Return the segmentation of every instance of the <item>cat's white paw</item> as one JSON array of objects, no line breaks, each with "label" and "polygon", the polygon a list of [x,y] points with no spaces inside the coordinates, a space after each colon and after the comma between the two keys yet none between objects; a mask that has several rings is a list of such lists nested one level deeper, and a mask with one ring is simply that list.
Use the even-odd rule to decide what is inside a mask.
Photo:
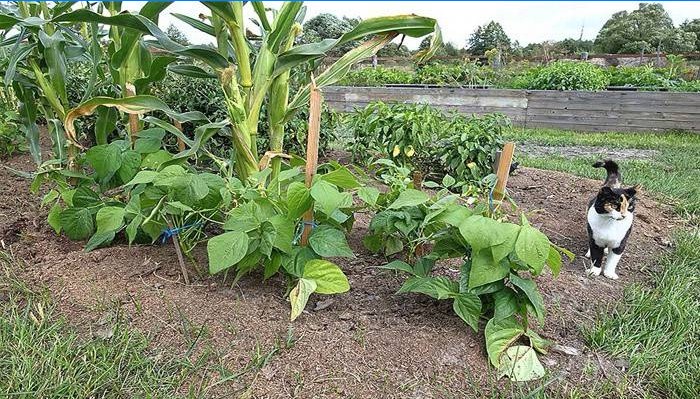
[{"label": "cat's white paw", "polygon": [[589,275],[594,276],[598,276],[601,274],[601,270],[603,270],[599,267],[592,267],[588,269],[587,268],[586,273]]},{"label": "cat's white paw", "polygon": [[608,255],[609,251],[610,250],[606,247],[603,252],[604,252],[604,255]]},{"label": "cat's white paw", "polygon": [[603,275],[608,278],[615,280],[617,280],[619,277],[616,273],[612,272],[604,272]]},{"label": "cat's white paw", "polygon": [[586,258],[590,258],[591,257],[591,253],[590,248],[585,255]]}]

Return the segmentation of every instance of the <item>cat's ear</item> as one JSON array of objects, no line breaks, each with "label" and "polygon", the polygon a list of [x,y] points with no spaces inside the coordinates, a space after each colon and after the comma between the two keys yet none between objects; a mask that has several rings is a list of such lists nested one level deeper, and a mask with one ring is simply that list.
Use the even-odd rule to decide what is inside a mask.
[{"label": "cat's ear", "polygon": [[635,186],[625,189],[625,193],[628,198],[632,198],[635,197],[636,194],[639,187],[640,186],[636,185]]}]

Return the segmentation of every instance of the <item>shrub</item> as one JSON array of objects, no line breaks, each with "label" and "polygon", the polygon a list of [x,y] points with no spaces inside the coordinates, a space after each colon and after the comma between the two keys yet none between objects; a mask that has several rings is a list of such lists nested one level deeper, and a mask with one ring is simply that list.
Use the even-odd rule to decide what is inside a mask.
[{"label": "shrub", "polygon": [[572,61],[556,61],[544,67],[537,72],[530,84],[530,89],[551,90],[585,90],[592,91],[603,90],[609,85],[610,81],[608,75],[600,68],[592,64],[586,62]]},{"label": "shrub", "polygon": [[340,85],[355,86],[381,86],[387,84],[408,84],[414,82],[414,73],[400,69],[380,67],[373,68],[368,67],[352,71],[339,83]]},{"label": "shrub", "polygon": [[428,179],[437,180],[448,174],[456,178],[461,182],[473,182],[478,181],[488,174],[496,152],[502,144],[502,131],[510,126],[507,118],[499,115],[475,116],[447,115],[427,105],[401,104],[388,105],[380,102],[372,103],[350,115],[346,123],[353,136],[348,147],[352,153],[353,161],[367,164],[378,159],[389,158],[400,166],[421,171]]}]

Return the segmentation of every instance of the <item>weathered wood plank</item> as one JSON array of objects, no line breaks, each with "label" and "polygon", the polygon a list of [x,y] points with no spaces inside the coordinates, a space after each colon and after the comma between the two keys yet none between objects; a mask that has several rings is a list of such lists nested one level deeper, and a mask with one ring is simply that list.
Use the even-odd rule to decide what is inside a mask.
[{"label": "weathered wood plank", "polygon": [[667,105],[650,103],[648,104],[602,104],[599,102],[577,103],[567,103],[552,101],[544,102],[528,100],[528,110],[544,110],[551,109],[574,110],[597,110],[606,109],[614,111],[635,112],[640,112],[659,111],[672,113],[691,114],[700,114],[700,105]]},{"label": "weathered wood plank", "polygon": [[590,131],[658,131],[679,129],[700,132],[700,93],[650,92],[579,92],[443,88],[385,87],[328,87],[323,90],[329,108],[342,112],[350,112],[374,101],[430,104],[438,109],[466,114],[482,114],[498,112],[510,117],[514,124],[535,127],[551,127]]},{"label": "weathered wood plank", "polygon": [[672,121],[697,121],[700,117],[698,114],[693,114],[674,112],[652,111],[631,111],[609,110],[602,109],[594,110],[579,110],[557,109],[539,109],[527,108],[527,115],[532,118],[537,117],[547,117],[551,116],[562,117],[594,117],[607,119],[618,118],[623,118],[644,120],[665,121],[665,122]]}]

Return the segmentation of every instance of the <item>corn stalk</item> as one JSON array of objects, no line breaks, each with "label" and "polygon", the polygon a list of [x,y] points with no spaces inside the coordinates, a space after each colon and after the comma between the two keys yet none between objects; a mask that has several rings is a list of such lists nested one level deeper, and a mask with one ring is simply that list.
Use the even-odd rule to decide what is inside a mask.
[{"label": "corn stalk", "polygon": [[[71,106],[68,100],[66,84],[67,64],[72,60],[92,63],[92,72],[82,101],[90,99],[96,83],[105,74],[102,70],[104,61],[116,87],[114,92],[126,96],[127,86],[134,85],[138,94],[147,94],[149,85],[165,76],[166,67],[177,59],[171,56],[152,57],[142,38],[144,32],[117,26],[110,27],[106,58],[100,42],[101,32],[97,21],[88,19],[81,21],[71,20],[69,16],[96,8],[98,14],[106,12],[113,16],[123,15],[120,2],[106,2],[74,10],[75,2],[57,3],[50,6],[45,2],[34,3],[16,2],[0,5],[0,30],[19,33],[3,40],[1,46],[10,48],[11,56],[4,72],[4,82],[7,87],[12,87],[18,99],[22,125],[28,140],[30,151],[37,165],[41,164],[42,156],[39,144],[39,131],[36,121],[40,114],[46,119],[53,144],[54,157],[72,166],[79,147],[77,134],[69,135],[67,141],[64,123]],[[116,120],[105,107],[100,115],[102,123],[96,124],[95,143],[105,144],[109,134],[116,126]],[[158,15],[171,3],[165,2],[150,2],[145,4],[139,12],[139,16],[157,24]]]},{"label": "corn stalk", "polygon": [[[194,46],[183,46],[171,40],[153,21],[142,15],[132,14],[103,15],[87,10],[80,10],[58,17],[56,21],[85,22],[97,22],[153,36],[159,49],[172,55],[202,61],[209,71],[194,65],[181,65],[171,70],[190,76],[217,76],[225,94],[235,160],[235,168],[239,178],[245,179],[258,170],[259,158],[257,146],[258,123],[263,102],[268,100],[271,131],[269,139],[271,152],[276,153],[282,151],[284,140],[284,126],[296,112],[309,102],[309,85],[304,85],[289,103],[290,75],[296,67],[306,66],[312,72],[328,51],[347,42],[371,38],[347,53],[315,78],[319,88],[331,85],[343,78],[354,64],[373,55],[399,35],[421,37],[432,34],[431,46],[417,55],[419,62],[431,57],[442,42],[439,27],[434,19],[412,15],[374,18],[363,21],[351,31],[336,39],[328,39],[315,43],[294,46],[295,37],[299,34],[305,11],[302,2],[284,2],[278,10],[269,10],[260,2],[252,2],[251,6],[257,17],[255,23],[259,28],[258,43],[254,46],[250,43],[243,15],[243,2],[202,2],[212,14],[200,20],[178,14],[173,15],[197,29],[213,37],[218,47]],[[280,168],[278,158],[273,158],[272,166],[275,176]]]}]

